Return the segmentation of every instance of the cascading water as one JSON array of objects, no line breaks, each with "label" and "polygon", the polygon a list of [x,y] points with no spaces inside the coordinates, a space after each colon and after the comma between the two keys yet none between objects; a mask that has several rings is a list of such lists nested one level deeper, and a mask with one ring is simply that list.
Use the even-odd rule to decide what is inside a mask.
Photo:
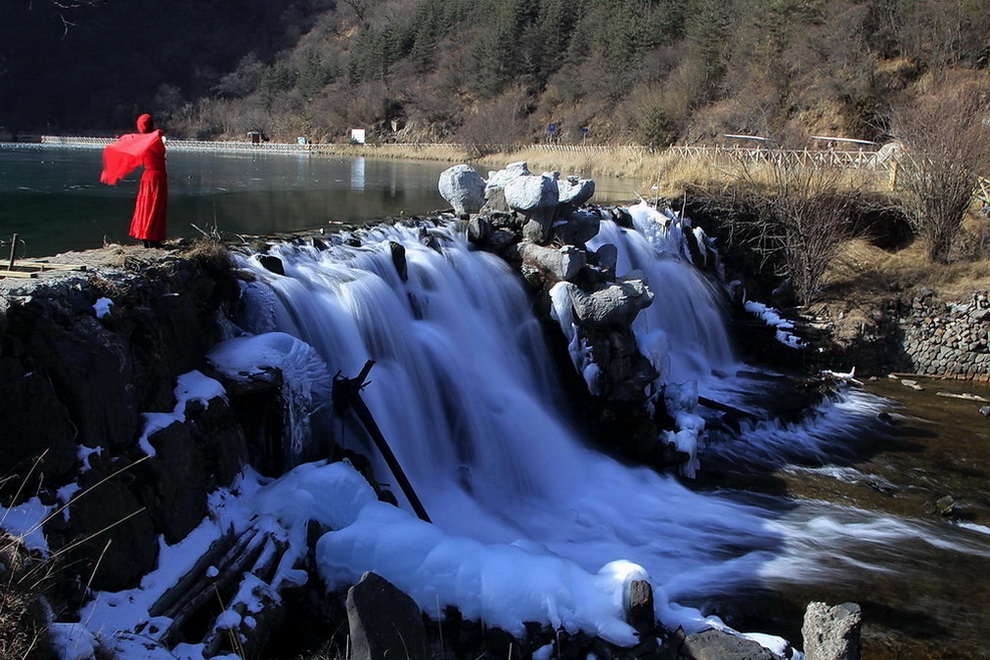
[{"label": "cascading water", "polygon": [[[376,361],[371,384],[362,395],[435,523],[446,532],[489,542],[529,541],[569,558],[593,572],[612,559],[627,559],[643,565],[672,598],[721,590],[736,582],[752,579],[779,537],[768,531],[757,510],[684,488],[675,478],[622,465],[589,449],[565,418],[537,319],[517,278],[499,258],[471,251],[450,229],[431,229],[430,241],[441,249],[424,245],[422,229],[395,226],[361,233],[362,248],[338,244],[325,251],[283,243],[270,251],[284,263],[285,277],[266,271],[255,258],[245,262],[257,275],[248,297],[255,301],[245,328],[253,332],[284,331],[314,346],[327,362],[329,372],[355,376],[368,358]],[[404,282],[393,264],[391,243],[403,244],[409,279]],[[389,473],[379,464],[379,479]]]},{"label": "cascading water", "polygon": [[602,220],[599,233],[589,244],[589,248],[598,249],[607,243],[618,247],[617,275],[624,276],[634,271],[641,271],[655,296],[653,304],[640,312],[633,325],[641,351],[653,362],[662,380],[676,382],[692,380],[708,381],[714,372],[730,373],[735,370],[736,361],[726,327],[726,311],[721,297],[710,282],[684,258],[686,254],[682,221],[675,216],[664,214],[643,203],[630,208],[635,229],[623,229],[610,220]]},{"label": "cascading water", "polygon": [[[361,231],[359,248],[336,239],[326,250],[291,244],[276,244],[269,252],[283,262],[285,276],[266,271],[257,256],[242,259],[257,278],[244,292],[249,307],[241,325],[251,333],[279,331],[294,335],[316,349],[332,373],[355,376],[369,358],[377,363],[362,395],[438,529],[486,543],[515,543],[531,552],[562,556],[593,572],[613,560],[626,559],[647,568],[654,585],[673,601],[688,602],[732,591],[766,577],[811,582],[819,579],[822,555],[839,556],[852,540],[842,525],[830,531],[821,510],[802,515],[755,500],[748,504],[686,488],[676,478],[621,464],[588,448],[566,417],[538,323],[516,275],[498,258],[472,250],[452,228],[393,226]],[[733,372],[736,366],[715,291],[683,258],[657,253],[661,232],[622,230],[606,221],[597,241],[614,243],[620,248],[619,272],[644,270],[658,299],[637,321],[637,333],[667,380],[701,380],[700,387],[730,393],[739,384],[711,374]],[[768,458],[815,435],[815,422],[788,427],[766,422],[747,426],[745,439],[715,450],[730,455],[744,443]],[[875,529],[884,543],[918,533],[911,524],[892,525],[853,513],[861,531]],[[864,406],[838,403],[827,410],[828,424],[820,436],[865,418]],[[328,405],[313,429],[340,430]],[[683,623],[681,618],[658,597],[658,613],[666,622]],[[404,247],[404,268],[396,264],[396,244]],[[387,467],[377,464],[376,476],[387,480]],[[821,452],[822,440],[804,454]],[[644,215],[636,225],[657,221]],[[351,447],[373,456],[370,447]]]}]

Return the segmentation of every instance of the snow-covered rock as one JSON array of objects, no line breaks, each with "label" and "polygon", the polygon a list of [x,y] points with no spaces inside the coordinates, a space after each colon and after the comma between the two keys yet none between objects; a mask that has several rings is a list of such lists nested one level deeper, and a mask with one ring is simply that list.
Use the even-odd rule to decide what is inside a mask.
[{"label": "snow-covered rock", "polygon": [[595,184],[594,180],[588,179],[581,179],[575,176],[570,176],[558,181],[559,201],[562,204],[567,203],[575,206],[579,206],[588,202],[594,194],[595,190]]},{"label": "snow-covered rock", "polygon": [[577,286],[571,285],[568,290],[578,324],[585,327],[596,329],[610,326],[629,327],[639,312],[652,304],[654,296],[640,275],[634,271],[624,278],[590,293],[580,290]]},{"label": "snow-covered rock", "polygon": [[473,167],[463,164],[459,164],[444,170],[439,177],[438,188],[440,194],[453,208],[456,214],[477,213],[485,205],[485,193],[486,183]]}]

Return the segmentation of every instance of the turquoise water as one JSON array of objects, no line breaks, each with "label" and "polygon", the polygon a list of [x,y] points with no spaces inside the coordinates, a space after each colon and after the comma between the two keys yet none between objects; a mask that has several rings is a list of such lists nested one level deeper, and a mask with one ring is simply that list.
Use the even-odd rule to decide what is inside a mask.
[{"label": "turquoise water", "polygon": [[[232,238],[239,234],[262,234],[318,228],[333,222],[364,223],[394,216],[423,214],[448,207],[437,191],[438,176],[450,163],[362,158],[313,157],[302,154],[240,154],[172,151],[168,155],[169,185],[168,233],[170,237],[194,237],[201,234],[194,226]],[[134,243],[127,234],[140,174],[140,170],[116,186],[100,184],[101,150],[92,148],[16,147],[0,145],[0,254],[3,258],[10,253],[6,244],[16,232],[24,243],[18,257],[39,257],[72,250],[95,248],[107,243]],[[610,191],[601,189],[596,201],[632,198],[619,184],[611,184]]]}]

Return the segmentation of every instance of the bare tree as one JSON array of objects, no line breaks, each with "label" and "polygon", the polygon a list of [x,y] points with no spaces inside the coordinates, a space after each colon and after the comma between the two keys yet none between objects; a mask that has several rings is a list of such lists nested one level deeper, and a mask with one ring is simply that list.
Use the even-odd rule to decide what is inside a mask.
[{"label": "bare tree", "polygon": [[366,18],[369,7],[369,4],[367,0],[343,0],[343,3],[349,7],[354,13],[358,20],[359,24],[363,24],[366,23]]},{"label": "bare tree", "polygon": [[496,153],[511,145],[516,145],[523,141],[525,129],[522,106],[522,98],[510,93],[489,102],[465,118],[464,122],[459,131],[457,137],[473,157],[477,158]]},{"label": "bare tree", "polygon": [[760,257],[761,267],[787,279],[799,304],[805,305],[814,301],[819,292],[822,278],[850,229],[859,191],[845,178],[842,170],[822,164],[803,163],[787,158],[788,152],[780,149],[768,149],[764,160],[740,160],[738,174],[734,184],[733,196],[751,209],[751,214],[743,213],[732,220],[736,226],[730,228],[735,241],[749,244]]},{"label": "bare tree", "polygon": [[927,242],[927,254],[931,261],[944,264],[949,262],[952,248],[981,177],[990,177],[990,113],[988,109],[989,91],[970,84],[922,97],[909,106],[903,107],[893,116],[893,132],[903,143],[907,151],[900,159],[899,183],[907,192],[906,211],[915,232]]}]

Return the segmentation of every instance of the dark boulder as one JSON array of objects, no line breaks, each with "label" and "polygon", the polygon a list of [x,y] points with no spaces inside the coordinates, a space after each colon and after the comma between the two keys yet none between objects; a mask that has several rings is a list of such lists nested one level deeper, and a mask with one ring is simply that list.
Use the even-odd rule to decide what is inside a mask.
[{"label": "dark boulder", "polygon": [[431,657],[428,651],[425,629],[420,609],[410,597],[379,576],[373,573],[365,573],[360,582],[349,589],[346,604],[352,644],[350,657],[354,660],[389,660],[393,658],[403,658],[409,660],[425,660]]}]

